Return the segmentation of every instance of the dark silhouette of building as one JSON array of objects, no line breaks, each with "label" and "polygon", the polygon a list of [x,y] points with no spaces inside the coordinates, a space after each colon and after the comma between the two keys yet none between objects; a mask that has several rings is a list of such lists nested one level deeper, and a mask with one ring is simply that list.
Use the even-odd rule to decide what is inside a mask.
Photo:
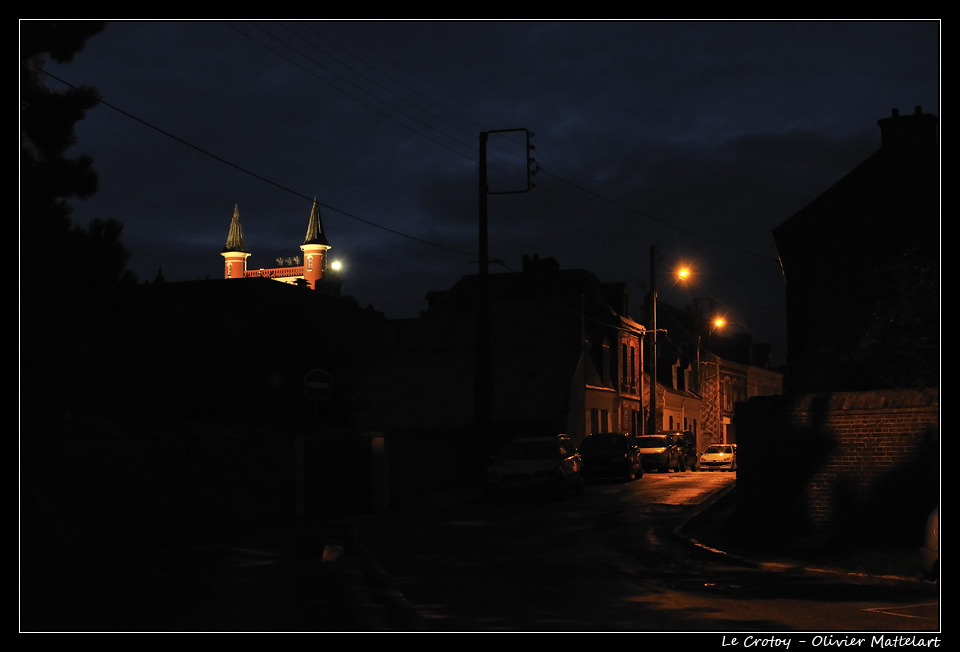
[{"label": "dark silhouette of building", "polygon": [[741,530],[756,540],[764,538],[773,545],[836,550],[842,546],[918,550],[927,516],[938,503],[940,478],[939,391],[939,166],[937,120],[917,107],[913,115],[893,115],[880,120],[881,148],[797,214],[773,230],[786,282],[788,329],[788,392],[783,396],[752,399],[737,407],[738,449],[737,507]]},{"label": "dark silhouette of building", "polygon": [[894,114],[878,121],[881,131],[881,148],[816,199],[773,231],[787,285],[789,392],[874,389],[933,386],[939,383],[939,272],[940,176],[937,118],[916,108],[914,115]]},{"label": "dark silhouette of building", "polygon": [[[506,438],[523,434],[568,434],[578,443],[589,432],[622,431],[639,433],[643,426],[643,371],[641,349],[642,326],[631,319],[625,283],[602,283],[587,270],[563,270],[553,258],[524,257],[522,272],[489,274],[491,385],[478,395],[490,401],[490,449]],[[468,275],[447,290],[428,293],[428,307],[418,319],[385,321],[366,394],[377,400],[365,414],[369,427],[392,432],[446,432],[448,437],[476,426],[474,405],[478,398],[475,370],[479,353],[477,315],[480,298],[479,275]]]}]

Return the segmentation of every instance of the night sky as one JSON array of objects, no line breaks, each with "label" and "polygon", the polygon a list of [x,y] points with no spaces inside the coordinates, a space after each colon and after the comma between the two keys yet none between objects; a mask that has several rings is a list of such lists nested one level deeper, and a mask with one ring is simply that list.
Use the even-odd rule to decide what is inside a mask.
[{"label": "night sky", "polygon": [[[319,201],[333,259],[344,263],[343,292],[393,318],[413,317],[426,308],[425,296],[477,271],[479,134],[503,130],[530,130],[538,170],[533,190],[489,197],[490,272],[519,271],[524,255],[556,258],[563,268],[592,270],[603,282],[629,282],[635,319],[639,319],[650,276],[649,249],[659,247],[658,283],[662,300],[682,307],[697,297],[712,298],[728,313],[732,326],[774,346],[774,362],[785,362],[785,292],[771,231],[880,148],[879,120],[894,111],[940,114],[940,21],[298,21],[110,22],[70,63],[46,68],[65,83],[98,88],[104,102],[77,125],[76,153],[90,154],[100,178],[100,191],[86,202],[73,201],[75,222],[112,217],[124,223],[123,241],[133,255],[129,266],[142,281],[153,281],[160,269],[167,282],[223,277],[222,251],[235,204],[239,206],[252,268],[277,266],[276,258],[299,255],[313,198]],[[525,143],[514,134],[490,135],[488,167],[491,191],[515,189],[524,180]],[[680,261],[695,264],[696,285],[678,289],[669,276]],[[43,259],[44,252],[21,252],[21,264]],[[47,79],[52,90],[65,88],[58,79]]]}]

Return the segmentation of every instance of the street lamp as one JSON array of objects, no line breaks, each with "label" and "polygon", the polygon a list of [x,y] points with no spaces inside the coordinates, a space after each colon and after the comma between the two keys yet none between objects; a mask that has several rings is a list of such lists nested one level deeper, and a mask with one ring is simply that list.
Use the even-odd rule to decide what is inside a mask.
[{"label": "street lamp", "polygon": [[657,365],[657,300],[656,269],[657,249],[655,245],[650,248],[650,266],[651,304],[650,325],[652,337],[651,342],[650,386],[649,395],[649,410],[647,430],[647,434],[652,434],[657,431],[656,405]]},{"label": "street lamp", "polygon": [[[647,421],[647,432],[651,434],[659,430],[657,416],[657,370],[658,354],[657,335],[658,331],[657,322],[657,313],[658,291],[656,276],[658,257],[658,249],[655,245],[650,247],[650,309],[649,320],[651,339],[649,404],[649,413]],[[692,275],[692,271],[689,266],[682,265],[674,271],[675,281],[684,281]],[[699,366],[697,372],[697,382],[699,391]]]},{"label": "street lamp", "polygon": [[[650,247],[650,312],[649,316],[650,328],[650,412],[647,418],[647,433],[653,433],[659,430],[657,419],[657,346],[657,301],[659,297],[659,292],[657,288],[657,259],[658,255],[657,246]],[[686,281],[693,275],[693,271],[689,265],[683,264],[673,270],[674,283]],[[700,391],[700,366],[698,362],[697,367],[697,391]],[[700,343],[697,343],[697,356],[699,360]]]},{"label": "street lamp", "polygon": [[[702,338],[705,330],[708,338],[712,336],[713,332],[725,328],[726,320],[724,316],[716,314],[713,297],[703,299],[699,298],[693,299],[693,316],[696,339],[696,389],[702,400],[705,396],[701,386],[702,372],[703,365],[713,365],[715,370],[713,377],[716,382],[716,390],[715,395],[716,410],[708,409],[708,413],[715,413],[711,416],[716,419],[715,440],[725,441],[726,435],[723,425],[722,396],[722,386],[719,359],[714,352],[715,361],[707,361],[701,360]],[[677,275],[678,279],[684,282],[692,282],[694,276],[689,269],[685,267],[678,270]],[[705,317],[701,314],[700,307],[701,301],[710,301],[712,317]]]}]

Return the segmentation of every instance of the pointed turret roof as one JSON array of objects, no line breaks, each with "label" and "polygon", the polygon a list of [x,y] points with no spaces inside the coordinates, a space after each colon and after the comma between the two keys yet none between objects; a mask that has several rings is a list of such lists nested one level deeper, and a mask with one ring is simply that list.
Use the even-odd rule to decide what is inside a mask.
[{"label": "pointed turret roof", "polygon": [[233,251],[246,253],[242,226],[240,221],[238,205],[235,205],[234,211],[226,243],[223,252]]},{"label": "pointed turret roof", "polygon": [[329,243],[326,238],[322,225],[319,207],[316,197],[314,199],[305,239],[303,245],[314,244],[329,246]]}]

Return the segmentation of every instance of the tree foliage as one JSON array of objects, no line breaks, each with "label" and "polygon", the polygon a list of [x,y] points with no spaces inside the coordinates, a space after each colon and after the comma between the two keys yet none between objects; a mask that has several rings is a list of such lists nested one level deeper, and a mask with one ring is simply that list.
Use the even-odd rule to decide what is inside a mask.
[{"label": "tree foliage", "polygon": [[88,199],[98,191],[98,180],[92,158],[83,154],[72,157],[67,154],[77,142],[74,127],[99,101],[99,92],[88,86],[52,91],[44,77],[44,66],[48,59],[67,64],[84,46],[88,40],[104,29],[104,23],[88,21],[22,21],[20,26],[21,68],[20,101],[21,158],[20,163],[20,252],[33,256],[48,254],[53,264],[38,267],[23,275],[23,287],[29,300],[36,293],[56,292],[59,283],[64,281],[64,270],[55,264],[70,259],[78,263],[69,270],[72,279],[93,292],[123,279],[129,254],[120,241],[122,225],[114,220],[96,220],[87,227],[71,224],[71,201]]},{"label": "tree foliage", "polygon": [[98,372],[98,355],[106,328],[113,318],[111,295],[130,276],[125,267],[130,255],[121,242],[122,224],[112,219],[96,219],[86,226],[71,222],[72,202],[89,198],[99,189],[92,158],[85,154],[74,155],[70,149],[78,144],[74,126],[99,103],[99,92],[88,86],[58,90],[50,89],[43,71],[48,60],[68,64],[92,37],[104,29],[104,23],[83,21],[20,21],[21,72],[20,87],[20,241],[21,262],[20,323],[21,418],[56,419],[65,414],[73,398],[65,394],[51,398],[50,379],[57,376],[63,386],[93,393]]}]

